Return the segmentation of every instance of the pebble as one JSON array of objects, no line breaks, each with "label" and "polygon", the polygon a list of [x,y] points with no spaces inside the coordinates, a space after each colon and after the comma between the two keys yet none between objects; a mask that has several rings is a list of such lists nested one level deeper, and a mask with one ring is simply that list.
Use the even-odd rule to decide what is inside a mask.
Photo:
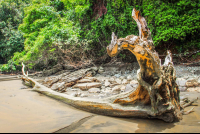
[{"label": "pebble", "polygon": [[119,74],[115,74],[114,76],[118,78],[122,75]]},{"label": "pebble", "polygon": [[109,86],[111,84],[107,79],[105,82],[105,87]]},{"label": "pebble", "polygon": [[128,80],[127,79],[123,79],[122,82],[122,84],[128,84]]},{"label": "pebble", "polygon": [[130,81],[130,84],[138,84],[138,81],[134,80]]},{"label": "pebble", "polygon": [[127,81],[128,79],[129,81],[133,79],[131,75],[128,75],[127,77]]},{"label": "pebble", "polygon": [[187,89],[186,87],[179,87],[180,92],[184,92],[188,90]]},{"label": "pebble", "polygon": [[119,91],[121,91],[121,85],[119,85],[115,86],[113,89],[112,87],[112,92]]},{"label": "pebble", "polygon": [[20,89],[28,89],[28,87],[27,86],[24,86],[20,87]]},{"label": "pebble", "polygon": [[176,82],[178,86],[182,86],[182,87],[186,86],[186,82],[188,81],[182,78],[178,78],[176,81]]},{"label": "pebble", "polygon": [[121,88],[120,88],[122,92],[124,92],[126,88],[126,86],[122,85]]},{"label": "pebble", "polygon": [[80,97],[88,97],[88,95],[86,94],[81,94]]},{"label": "pebble", "polygon": [[122,80],[118,78],[115,80],[118,84],[122,84]]},{"label": "pebble", "polygon": [[200,87],[191,87],[187,89],[187,91],[192,92],[196,91],[199,92],[200,92]]},{"label": "pebble", "polygon": [[90,93],[100,93],[101,89],[100,91],[100,88],[92,88],[87,91]]}]

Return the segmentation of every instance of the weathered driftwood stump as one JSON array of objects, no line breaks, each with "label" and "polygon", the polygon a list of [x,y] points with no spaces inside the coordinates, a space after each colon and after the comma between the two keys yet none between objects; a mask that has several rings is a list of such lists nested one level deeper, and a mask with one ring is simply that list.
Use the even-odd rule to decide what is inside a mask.
[{"label": "weathered driftwood stump", "polygon": [[126,49],[130,51],[135,55],[140,66],[140,70],[138,70],[137,78],[139,83],[139,85],[135,91],[129,95],[117,99],[113,102],[124,106],[137,104],[146,105],[151,105],[152,111],[155,115],[160,115],[167,114],[171,117],[168,120],[181,119],[181,115],[180,112],[181,108],[180,106],[179,89],[176,83],[176,75],[175,70],[173,66],[172,57],[170,51],[168,51],[168,54],[163,65],[161,65],[161,62],[157,53],[155,50],[151,36],[150,30],[148,28],[145,19],[141,16],[140,12],[133,9],[132,16],[137,23],[139,31],[139,36],[131,35],[127,36],[126,38],[122,38],[118,39],[113,32],[112,37],[111,44],[107,48],[107,53],[112,57],[117,55],[121,50]]},{"label": "weathered driftwood stump", "polygon": [[[162,66],[158,55],[155,51],[150,31],[147,26],[145,19],[140,15],[140,12],[133,9],[132,15],[134,19],[137,23],[139,30],[139,36],[130,35],[125,38],[118,39],[113,32],[112,37],[111,44],[107,47],[107,51],[110,56],[116,56],[121,50],[126,49],[130,50],[136,57],[140,67],[138,71],[138,80],[139,84],[137,88],[129,92],[120,94],[103,99],[95,99],[81,98],[75,97],[52,90],[47,86],[42,85],[35,80],[29,77],[24,71],[24,65],[23,64],[22,72],[24,76],[21,77],[22,80],[30,83],[34,87],[33,90],[73,106],[80,109],[94,113],[112,116],[123,117],[133,117],[152,118],[156,118],[161,119],[167,122],[172,122],[176,120],[180,120],[182,117],[184,107],[191,105],[195,101],[190,101],[187,103],[183,99],[182,103],[184,104],[180,104],[179,89],[176,83],[176,74],[173,65],[171,53],[170,54],[169,50],[164,63]],[[66,74],[59,75],[55,80],[49,80],[49,86],[58,81],[63,82],[66,88],[70,85],[74,85],[77,81],[83,78],[89,74],[91,74],[91,69],[85,70],[81,73],[79,72],[77,76],[74,76],[75,72],[68,75]],[[71,77],[66,79],[65,80],[65,75]]]}]

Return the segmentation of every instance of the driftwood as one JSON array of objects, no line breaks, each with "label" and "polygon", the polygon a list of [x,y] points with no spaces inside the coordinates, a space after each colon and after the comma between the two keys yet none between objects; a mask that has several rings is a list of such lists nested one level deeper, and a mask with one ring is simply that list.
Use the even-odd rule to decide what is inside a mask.
[{"label": "driftwood", "polygon": [[183,112],[183,108],[180,104],[179,92],[180,92],[175,80],[176,80],[176,74],[175,70],[173,66],[172,57],[169,50],[164,63],[162,66],[158,55],[155,50],[151,36],[150,30],[148,28],[145,19],[141,16],[140,12],[133,9],[132,15],[134,19],[137,23],[139,31],[139,36],[130,35],[125,38],[118,39],[113,32],[112,37],[111,44],[107,48],[107,53],[112,57],[117,55],[121,50],[126,49],[130,50],[136,57],[140,67],[138,71],[138,78],[139,86],[131,91],[127,93],[123,93],[104,99],[89,99],[73,97],[72,96],[54,91],[40,84],[33,79],[28,77],[24,72],[24,64],[22,71],[24,75],[20,78],[24,81],[30,82],[33,87],[33,90],[44,94],[83,110],[100,114],[112,116],[123,117],[133,117],[152,118],[156,118],[161,119],[167,122],[171,122],[182,119]]}]

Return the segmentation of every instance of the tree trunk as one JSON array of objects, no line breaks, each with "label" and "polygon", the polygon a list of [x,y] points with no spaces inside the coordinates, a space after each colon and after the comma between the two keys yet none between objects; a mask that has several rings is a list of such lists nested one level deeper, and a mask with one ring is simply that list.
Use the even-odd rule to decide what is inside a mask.
[{"label": "tree trunk", "polygon": [[131,35],[127,36],[126,38],[122,38],[118,39],[113,32],[112,37],[111,44],[107,48],[108,55],[112,57],[117,55],[121,50],[126,49],[130,51],[135,55],[140,66],[138,73],[137,80],[138,78],[139,85],[135,91],[128,96],[120,97],[122,98],[118,98],[113,102],[122,105],[134,105],[138,104],[143,105],[151,105],[152,111],[156,117],[165,113],[169,113],[172,118],[172,120],[177,119],[181,119],[181,114],[180,109],[181,111],[179,95],[180,92],[175,80],[176,80],[176,74],[173,66],[172,57],[170,51],[168,51],[168,54],[163,65],[161,65],[161,62],[153,44],[150,31],[145,20],[141,15],[140,12],[133,9],[132,16],[136,22],[138,26],[139,32],[139,36]]}]

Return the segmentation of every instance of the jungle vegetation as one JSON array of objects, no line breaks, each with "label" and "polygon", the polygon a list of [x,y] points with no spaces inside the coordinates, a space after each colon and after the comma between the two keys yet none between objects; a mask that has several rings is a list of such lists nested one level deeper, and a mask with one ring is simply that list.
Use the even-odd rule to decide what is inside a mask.
[{"label": "jungle vegetation", "polygon": [[[23,61],[30,69],[42,70],[45,68],[50,68],[58,64],[66,65],[67,64],[75,66],[93,63],[106,62],[109,58],[106,51],[106,46],[110,43],[112,31],[119,37],[118,38],[133,34],[138,36],[138,31],[136,23],[132,20],[131,13],[134,7],[139,10],[145,18],[151,31],[156,49],[165,51],[168,49],[178,54],[193,50],[200,50],[200,0],[0,0],[0,64],[2,64],[0,67],[1,71],[6,71],[17,70]],[[128,57],[123,53],[118,56],[122,59]],[[200,55],[200,53],[196,53],[196,55]]]}]

